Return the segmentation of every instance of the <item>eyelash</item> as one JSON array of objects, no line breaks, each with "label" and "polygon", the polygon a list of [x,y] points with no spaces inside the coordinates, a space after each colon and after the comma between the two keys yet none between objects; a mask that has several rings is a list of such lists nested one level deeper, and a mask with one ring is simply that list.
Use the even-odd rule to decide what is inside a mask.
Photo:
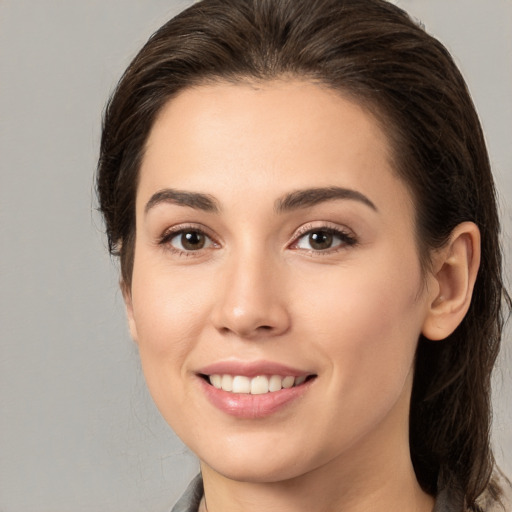
[{"label": "eyelash", "polygon": [[[191,257],[197,256],[201,254],[203,249],[207,249],[212,246],[217,247],[220,245],[208,234],[207,234],[205,229],[196,225],[181,225],[174,228],[169,229],[165,231],[158,241],[158,245],[163,246],[171,252],[178,255],[178,256]],[[184,250],[174,247],[171,243],[172,240],[180,235],[186,234],[187,233],[196,233],[203,236],[209,240],[209,246],[206,248],[202,248],[194,250]]]},{"label": "eyelash", "polygon": [[[326,224],[318,225],[307,224],[307,225],[302,226],[294,236],[294,240],[290,246],[314,255],[328,255],[335,253],[348,247],[353,247],[357,245],[358,241],[354,234],[348,230]],[[324,250],[320,250],[299,248],[298,245],[301,240],[308,235],[310,236],[315,233],[321,233],[333,236],[339,238],[340,243],[334,247],[330,247]]]},{"label": "eyelash", "polygon": [[[328,255],[340,251],[347,247],[352,247],[358,244],[357,239],[352,232],[347,230],[325,224],[316,226],[309,224],[301,227],[294,235],[293,242],[288,246],[294,249],[299,250],[316,255]],[[177,255],[187,257],[192,257],[201,255],[204,250],[213,247],[219,247],[219,243],[215,241],[213,237],[206,233],[205,229],[196,225],[182,225],[166,230],[158,241],[158,245],[163,246],[168,250]],[[298,247],[299,242],[307,235],[310,236],[315,233],[323,233],[338,238],[340,242],[338,245],[321,250],[317,249],[307,249]],[[174,247],[171,242],[174,238],[187,233],[195,233],[205,237],[209,241],[207,247],[202,247],[195,250],[185,250]]]}]

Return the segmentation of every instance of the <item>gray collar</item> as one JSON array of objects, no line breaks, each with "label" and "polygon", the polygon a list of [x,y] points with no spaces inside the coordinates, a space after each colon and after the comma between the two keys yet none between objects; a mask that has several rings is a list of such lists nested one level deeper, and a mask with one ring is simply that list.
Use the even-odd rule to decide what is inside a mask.
[{"label": "gray collar", "polygon": [[186,490],[181,497],[174,507],[172,508],[171,512],[198,512],[199,504],[203,495],[203,483],[202,478],[199,473],[191,482],[188,486]]},{"label": "gray collar", "polygon": [[[202,479],[200,473],[191,481],[186,490],[171,511],[172,512],[197,512],[199,507],[200,502],[204,492]],[[433,512],[463,512],[463,499],[456,493],[451,492],[445,488],[439,492]]]}]

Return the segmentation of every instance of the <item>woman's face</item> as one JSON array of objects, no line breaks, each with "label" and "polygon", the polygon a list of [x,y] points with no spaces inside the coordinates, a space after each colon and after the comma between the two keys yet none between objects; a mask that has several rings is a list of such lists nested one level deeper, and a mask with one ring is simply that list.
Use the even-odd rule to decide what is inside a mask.
[{"label": "woman's face", "polygon": [[292,81],[250,85],[216,84],[187,89],[166,105],[151,131],[141,169],[136,204],[136,243],[131,297],[127,298],[131,331],[137,342],[149,390],[166,420],[208,468],[233,479],[276,482],[334,464],[346,466],[357,460],[375,461],[385,452],[407,444],[407,421],[415,348],[432,298],[424,284],[415,243],[414,210],[410,193],[392,171],[390,150],[384,133],[372,117],[356,104],[331,91],[307,82]]}]

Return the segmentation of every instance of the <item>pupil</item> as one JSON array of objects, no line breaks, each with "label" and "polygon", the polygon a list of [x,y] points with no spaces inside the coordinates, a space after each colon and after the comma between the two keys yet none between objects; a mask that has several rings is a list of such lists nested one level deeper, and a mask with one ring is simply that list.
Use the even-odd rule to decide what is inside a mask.
[{"label": "pupil", "polygon": [[319,231],[311,233],[309,239],[311,247],[318,250],[321,249],[326,249],[331,247],[333,239],[333,234],[323,231]]},{"label": "pupil", "polygon": [[198,250],[202,248],[205,244],[205,238],[203,234],[196,232],[186,232],[188,233],[183,233],[181,242],[183,247],[188,250]]}]

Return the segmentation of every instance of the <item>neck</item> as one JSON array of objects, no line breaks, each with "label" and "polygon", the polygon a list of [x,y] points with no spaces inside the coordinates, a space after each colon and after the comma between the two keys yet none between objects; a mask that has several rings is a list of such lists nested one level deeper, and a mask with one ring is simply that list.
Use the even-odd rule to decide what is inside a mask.
[{"label": "neck", "polygon": [[308,512],[312,510],[320,512],[367,512],[371,510],[388,511],[431,512],[434,504],[433,498],[422,491],[412,471],[395,465],[386,465],[388,479],[378,476],[376,471],[364,474],[347,475],[341,470],[333,474],[332,468],[320,468],[308,474],[282,482],[264,483],[226,481],[217,475],[213,476],[207,468],[203,466],[203,475],[205,486],[205,512],[280,512]]},{"label": "neck", "polygon": [[432,512],[434,499],[422,491],[417,481],[410,457],[408,434],[408,418],[409,397],[406,395],[397,413],[385,419],[369,438],[362,439],[338,456],[304,474],[278,481],[239,481],[223,476],[205,463],[201,463],[205,492],[205,512],[311,512],[366,512],[376,510],[383,512],[400,510],[410,512]]}]

